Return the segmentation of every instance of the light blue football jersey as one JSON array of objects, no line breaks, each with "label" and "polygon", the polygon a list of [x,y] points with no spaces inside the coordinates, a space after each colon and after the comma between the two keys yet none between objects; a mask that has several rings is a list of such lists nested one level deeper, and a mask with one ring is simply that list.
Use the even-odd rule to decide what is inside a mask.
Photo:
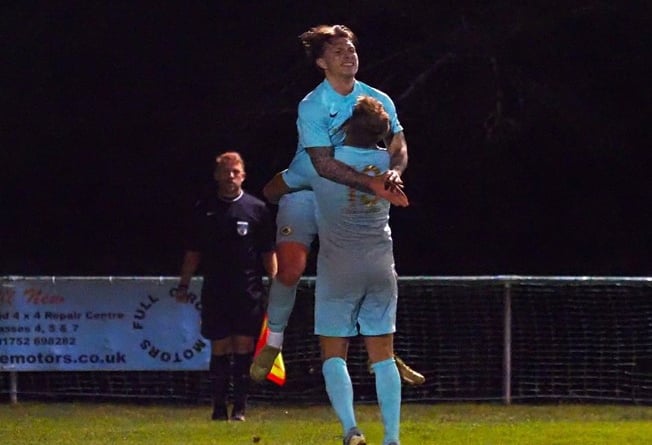
[{"label": "light blue football jersey", "polygon": [[[362,249],[391,247],[391,231],[389,225],[390,202],[378,197],[326,179],[314,174],[310,181],[316,200],[319,217],[318,223],[320,239],[320,249],[333,250],[345,250],[349,255]],[[381,174],[389,168],[389,155],[386,149],[373,149],[345,146],[341,146],[335,152],[335,158],[361,172],[374,176]]]},{"label": "light blue football jersey", "polygon": [[[395,332],[396,327],[397,283],[389,218],[390,205],[388,201],[315,175],[310,181],[316,201],[320,244],[317,261],[317,278],[315,292],[315,333],[319,335],[345,337],[357,335],[382,335]],[[389,166],[389,155],[385,149],[369,149],[344,146],[335,150],[335,157],[359,171],[374,175],[384,172]]]},{"label": "light blue football jersey", "polygon": [[286,184],[293,189],[300,189],[306,187],[305,177],[312,177],[315,173],[314,168],[305,150],[306,147],[315,147],[342,146],[344,138],[342,126],[352,114],[357,98],[364,95],[372,97],[380,101],[389,116],[391,132],[395,134],[401,132],[403,128],[398,118],[395,105],[389,96],[381,91],[359,81],[355,81],[352,92],[346,95],[342,95],[335,91],[328,81],[325,79],[299,103],[297,120],[298,142],[296,153],[288,169],[283,175]]}]

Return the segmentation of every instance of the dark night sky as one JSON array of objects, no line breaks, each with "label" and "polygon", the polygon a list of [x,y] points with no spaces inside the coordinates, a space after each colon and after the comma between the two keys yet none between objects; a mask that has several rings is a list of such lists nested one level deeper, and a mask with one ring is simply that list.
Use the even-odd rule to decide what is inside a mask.
[{"label": "dark night sky", "polygon": [[2,95],[0,205],[2,209],[0,275],[175,275],[180,264],[182,227],[191,203],[210,178],[214,154],[227,149],[240,150],[248,162],[247,190],[259,196],[262,185],[289,161],[295,148],[295,104],[321,80],[318,73],[304,63],[297,35],[318,23],[346,23],[358,34],[361,68],[358,78],[386,91],[396,102],[410,147],[410,165],[405,177],[412,207],[392,211],[397,269],[403,275],[531,274],[536,275],[650,275],[652,268],[650,160],[650,11],[645,2],[570,1],[566,2],[491,2],[456,2],[454,7],[401,1],[279,2],[181,2],[175,3],[66,1],[4,4],[0,9],[0,37],[3,43],[0,91]]}]

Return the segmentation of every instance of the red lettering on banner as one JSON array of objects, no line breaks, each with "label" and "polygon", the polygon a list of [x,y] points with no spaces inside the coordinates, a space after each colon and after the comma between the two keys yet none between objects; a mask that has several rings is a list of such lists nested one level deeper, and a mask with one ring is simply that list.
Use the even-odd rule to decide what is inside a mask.
[{"label": "red lettering on banner", "polygon": [[37,305],[44,304],[62,304],[65,300],[63,296],[57,295],[50,295],[43,293],[42,289],[34,288],[27,288],[24,293],[27,297],[27,302],[31,304]]},{"label": "red lettering on banner", "polygon": [[15,294],[15,290],[14,289],[6,288],[0,288],[0,305],[13,305],[13,298]]}]

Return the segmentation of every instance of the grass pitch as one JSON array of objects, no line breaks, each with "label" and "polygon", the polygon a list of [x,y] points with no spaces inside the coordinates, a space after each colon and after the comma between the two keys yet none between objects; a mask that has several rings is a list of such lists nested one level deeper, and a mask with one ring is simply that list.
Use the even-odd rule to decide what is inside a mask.
[{"label": "grass pitch", "polygon": [[[300,406],[257,404],[251,405],[245,423],[209,421],[210,408],[206,406],[143,406],[131,404],[79,403],[26,403],[0,405],[0,444],[12,445],[35,444],[62,445],[191,445],[295,445],[341,445],[340,426],[329,406]],[[488,404],[404,404],[402,410],[401,445],[549,445],[646,445],[652,443],[652,407],[597,405],[555,405],[541,406],[519,405],[508,406]],[[383,439],[377,405],[356,405],[358,422],[370,445],[380,445]]]}]

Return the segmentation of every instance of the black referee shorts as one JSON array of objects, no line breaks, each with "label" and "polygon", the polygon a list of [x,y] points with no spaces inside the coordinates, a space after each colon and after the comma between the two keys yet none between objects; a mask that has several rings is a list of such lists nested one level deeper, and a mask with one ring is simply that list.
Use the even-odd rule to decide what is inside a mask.
[{"label": "black referee shorts", "polygon": [[262,296],[257,298],[245,293],[212,292],[203,289],[201,299],[202,303],[201,318],[201,333],[203,337],[212,340],[218,340],[235,335],[255,337],[259,336],[265,312]]}]

